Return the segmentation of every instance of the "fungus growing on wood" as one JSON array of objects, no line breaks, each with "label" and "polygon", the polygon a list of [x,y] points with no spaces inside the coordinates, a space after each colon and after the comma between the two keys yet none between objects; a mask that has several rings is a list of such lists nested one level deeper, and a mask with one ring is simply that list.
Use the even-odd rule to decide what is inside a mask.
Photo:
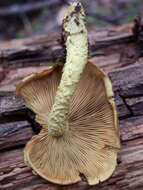
[{"label": "fungus growing on wood", "polygon": [[66,58],[66,62],[63,68],[57,64],[40,73],[30,75],[21,81],[16,88],[16,95],[20,95],[25,100],[27,107],[34,111],[36,114],[36,121],[42,126],[42,130],[29,141],[24,151],[24,155],[26,163],[43,178],[52,182],[59,184],[72,184],[81,181],[83,175],[86,179],[89,185],[93,185],[105,180],[110,177],[116,167],[117,153],[120,147],[118,125],[116,108],[113,98],[113,93],[111,83],[109,79],[102,70],[101,70],[94,64],[87,61],[88,53],[87,31],[85,25],[85,16],[84,11],[80,3],[72,3],[69,8],[63,22],[64,35],[67,54]]}]

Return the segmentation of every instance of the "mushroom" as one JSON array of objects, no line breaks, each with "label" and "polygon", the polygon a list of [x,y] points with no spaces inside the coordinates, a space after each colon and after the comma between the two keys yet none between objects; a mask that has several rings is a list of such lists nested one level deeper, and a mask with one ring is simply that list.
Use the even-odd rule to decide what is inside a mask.
[{"label": "mushroom", "polygon": [[83,8],[80,3],[71,3],[63,21],[63,25],[66,49],[67,53],[66,60],[64,67],[58,64],[50,67],[46,70],[42,72],[33,74],[25,78],[17,85],[15,94],[20,96],[26,101],[26,106],[36,113],[36,120],[42,127],[42,128],[39,134],[34,136],[27,144],[24,150],[24,157],[27,164],[42,177],[54,183],[61,184],[72,184],[81,181],[83,176],[85,177],[89,185],[93,185],[105,180],[111,176],[116,166],[117,155],[120,145],[118,125],[117,114],[113,96],[112,85],[107,75],[93,63],[87,61],[88,55],[88,48],[87,31],[85,25],[85,16]]}]

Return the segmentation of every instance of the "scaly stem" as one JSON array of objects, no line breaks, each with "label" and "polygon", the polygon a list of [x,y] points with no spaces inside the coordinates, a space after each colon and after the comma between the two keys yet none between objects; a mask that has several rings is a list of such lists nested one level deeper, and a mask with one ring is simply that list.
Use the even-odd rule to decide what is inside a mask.
[{"label": "scaly stem", "polygon": [[80,76],[87,62],[88,50],[87,31],[85,25],[85,15],[82,7],[80,3],[72,3],[68,9],[68,11],[63,22],[64,36],[65,34],[66,40],[66,44],[65,42],[67,52],[66,61],[65,65],[64,65],[62,77],[55,97],[55,101],[48,116],[48,130],[51,135],[56,136],[62,136],[69,129],[68,124],[67,116],[72,98],[73,95],[75,91],[80,78]]}]

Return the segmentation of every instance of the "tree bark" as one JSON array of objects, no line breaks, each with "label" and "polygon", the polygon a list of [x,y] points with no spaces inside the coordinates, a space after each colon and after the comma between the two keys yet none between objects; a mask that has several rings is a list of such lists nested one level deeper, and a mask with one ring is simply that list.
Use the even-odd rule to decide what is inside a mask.
[{"label": "tree bark", "polygon": [[119,27],[100,30],[92,29],[89,33],[89,39],[90,59],[108,73],[113,85],[120,126],[121,142],[121,149],[118,158],[118,165],[112,177],[106,181],[95,186],[88,186],[84,181],[74,185],[64,186],[59,186],[48,182],[32,173],[31,169],[24,164],[23,157],[23,148],[28,141],[34,134],[33,128],[37,133],[40,129],[39,125],[34,122],[34,114],[26,108],[23,101],[19,98],[13,99],[13,92],[15,88],[15,84],[23,77],[30,73],[42,70],[48,65],[58,60],[64,60],[64,52],[61,44],[57,41],[58,37],[39,36],[35,38],[23,40],[15,40],[0,44],[0,73],[2,73],[0,86],[0,190],[70,190],[74,190],[78,189],[83,190],[132,190],[136,189],[139,190],[143,189],[143,182],[142,178],[143,174],[143,118],[143,65],[142,52],[140,47],[131,31],[132,25],[127,25]]}]

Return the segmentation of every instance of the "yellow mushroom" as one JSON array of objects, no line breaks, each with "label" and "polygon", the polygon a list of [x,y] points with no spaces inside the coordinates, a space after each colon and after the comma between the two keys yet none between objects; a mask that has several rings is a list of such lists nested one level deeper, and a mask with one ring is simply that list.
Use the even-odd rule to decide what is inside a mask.
[{"label": "yellow mushroom", "polygon": [[41,73],[33,74],[25,78],[17,85],[15,94],[20,96],[25,100],[27,107],[34,111],[36,114],[36,120],[42,127],[41,132],[30,140],[26,146],[24,152],[25,162],[42,177],[54,183],[61,184],[72,184],[82,180],[81,174],[85,176],[89,185],[94,185],[109,178],[115,169],[117,160],[117,155],[120,145],[118,125],[116,107],[113,98],[112,86],[109,79],[102,70],[92,63],[87,61],[88,53],[87,31],[85,25],[85,16],[83,8],[80,3],[72,3],[69,7],[64,19],[63,24],[64,33],[66,42],[65,42],[67,54],[64,67],[56,65],[49,68]]}]

